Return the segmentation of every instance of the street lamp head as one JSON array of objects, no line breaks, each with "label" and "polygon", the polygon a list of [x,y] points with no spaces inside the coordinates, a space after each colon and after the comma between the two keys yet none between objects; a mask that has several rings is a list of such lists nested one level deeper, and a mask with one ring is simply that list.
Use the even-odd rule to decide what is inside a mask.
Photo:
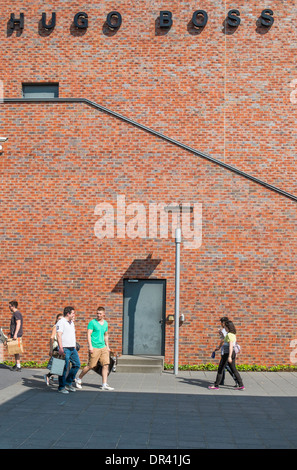
[{"label": "street lamp head", "polygon": [[[0,137],[0,142],[5,142],[9,139],[7,137]],[[1,152],[3,148],[1,144],[0,145],[0,152]]]}]

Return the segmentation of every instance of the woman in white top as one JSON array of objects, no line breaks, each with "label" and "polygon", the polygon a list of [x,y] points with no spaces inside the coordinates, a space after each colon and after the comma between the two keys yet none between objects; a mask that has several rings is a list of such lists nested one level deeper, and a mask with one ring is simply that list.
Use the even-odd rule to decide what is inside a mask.
[{"label": "woman in white top", "polygon": [[236,368],[235,359],[236,355],[234,351],[234,346],[236,342],[236,330],[233,322],[229,320],[225,322],[225,328],[227,332],[225,337],[223,346],[224,350],[219,364],[217,375],[214,385],[207,387],[210,389],[219,389],[219,385],[222,379],[223,373],[227,363],[229,363],[229,367],[236,378],[238,385],[237,390],[244,390],[242,379],[239,373]]}]

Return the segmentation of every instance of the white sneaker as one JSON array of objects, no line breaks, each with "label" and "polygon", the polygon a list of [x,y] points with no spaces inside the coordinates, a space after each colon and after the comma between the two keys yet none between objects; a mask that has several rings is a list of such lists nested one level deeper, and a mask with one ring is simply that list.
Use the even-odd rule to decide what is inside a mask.
[{"label": "white sneaker", "polygon": [[82,383],[81,379],[77,378],[76,377],[75,382],[76,388],[81,389],[82,389]]},{"label": "white sneaker", "polygon": [[58,389],[58,392],[61,393],[65,394],[69,394],[69,391],[64,388],[65,389]]},{"label": "white sneaker", "polygon": [[75,392],[76,392],[76,389],[71,385],[67,385],[65,386],[66,390],[66,391]]},{"label": "white sneaker", "polygon": [[111,387],[107,384],[106,384],[102,386],[101,390],[106,391],[111,391],[115,389]]}]

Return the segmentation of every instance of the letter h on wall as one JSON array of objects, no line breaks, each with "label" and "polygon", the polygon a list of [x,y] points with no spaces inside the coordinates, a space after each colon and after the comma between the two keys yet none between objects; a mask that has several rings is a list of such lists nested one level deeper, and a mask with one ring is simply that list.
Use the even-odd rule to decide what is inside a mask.
[{"label": "letter h on wall", "polygon": [[16,18],[14,13],[11,13],[9,23],[9,28],[12,30],[14,30],[17,25],[20,29],[23,29],[24,27],[24,13],[20,13],[20,17],[18,18]]}]

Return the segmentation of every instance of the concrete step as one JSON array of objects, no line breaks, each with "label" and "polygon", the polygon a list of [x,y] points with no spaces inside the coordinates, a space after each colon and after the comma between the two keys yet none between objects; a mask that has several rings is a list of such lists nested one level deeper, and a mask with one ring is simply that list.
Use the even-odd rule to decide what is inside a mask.
[{"label": "concrete step", "polygon": [[164,368],[164,356],[155,356],[133,355],[123,355],[118,358],[116,369],[117,372],[136,373],[161,373]]}]

